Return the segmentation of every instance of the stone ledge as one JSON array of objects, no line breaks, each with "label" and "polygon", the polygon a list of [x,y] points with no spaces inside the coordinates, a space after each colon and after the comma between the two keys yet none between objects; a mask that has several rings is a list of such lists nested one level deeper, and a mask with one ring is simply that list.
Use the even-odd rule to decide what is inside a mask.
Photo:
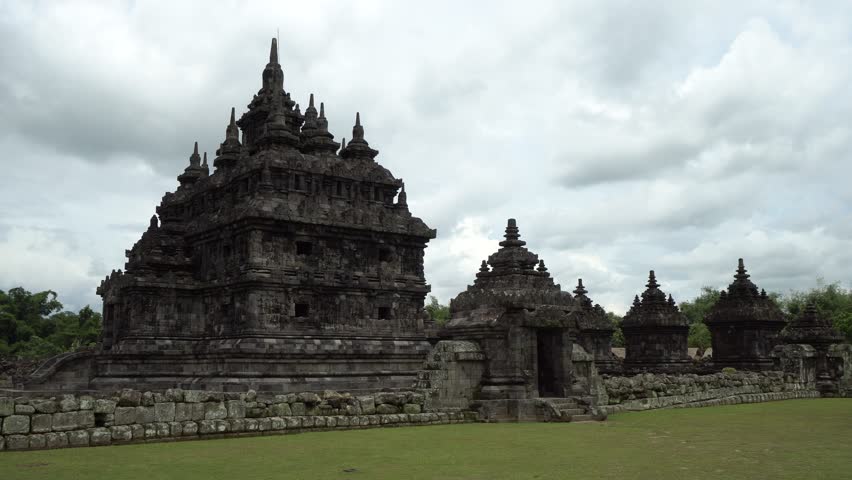
[{"label": "stone ledge", "polygon": [[[616,405],[609,405],[598,407],[598,409],[608,414],[632,411],[639,411],[672,408],[689,408],[728,405],[747,403],[755,403],[784,400],[810,398],[818,398],[822,396],[816,390],[799,390],[795,391],[756,393],[748,393],[691,401],[684,397],[665,397],[654,399],[650,398],[628,402]],[[664,404],[655,400],[666,400],[668,404]]]}]

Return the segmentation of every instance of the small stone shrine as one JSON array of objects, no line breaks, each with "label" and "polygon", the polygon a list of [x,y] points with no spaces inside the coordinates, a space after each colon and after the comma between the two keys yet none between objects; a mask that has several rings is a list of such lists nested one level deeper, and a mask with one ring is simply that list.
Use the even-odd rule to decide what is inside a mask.
[{"label": "small stone shrine", "polygon": [[128,385],[138,388],[190,387],[220,389],[293,391],[331,389],[351,390],[410,386],[429,348],[422,304],[428,291],[423,268],[424,248],[437,233],[409,211],[403,182],[374,160],[378,153],[367,143],[358,113],[350,142],[344,148],[332,139],[322,102],[317,110],[312,94],[304,113],[286,90],[275,38],[262,77],[262,86],[238,121],[233,108],[211,172],[205,156],[202,161],[197,142],[175,193],[166,193],[141,238],[127,253],[125,271],[112,271],[97,289],[104,300],[102,349],[92,354],[48,362],[31,378],[32,388],[108,389]]},{"label": "small stone shrine", "polygon": [[745,370],[758,370],[771,369],[773,365],[771,353],[778,340],[778,336],[785,323],[784,314],[762,289],[759,293],[756,285],[750,280],[743,263],[743,259],[739,259],[735,279],[726,290],[722,290],[720,297],[705,318],[705,323],[710,331],[712,339],[713,357],[713,364],[719,367],[732,367]]},{"label": "small stone shrine", "polygon": [[483,262],[474,283],[450,302],[450,319],[439,334],[442,339],[477,341],[485,356],[486,366],[479,395],[479,399],[520,399],[538,397],[563,397],[571,391],[573,381],[572,350],[577,328],[573,314],[577,306],[570,293],[564,292],[553,280],[539,257],[523,246],[527,243],[521,240],[515,219],[509,219],[505,232],[505,239],[499,243],[500,249]]},{"label": "small stone shrine", "polygon": [[685,316],[680,312],[671,295],[667,298],[664,292],[660,290],[653,270],[651,270],[647,287],[640,297],[636,296],[632,306],[623,318],[622,329],[625,338],[626,352],[624,366],[627,371],[655,371],[659,372],[683,370],[692,364],[688,354],[688,322]]},{"label": "small stone shrine", "polygon": [[578,284],[574,291],[576,304],[579,308],[577,317],[579,329],[577,341],[587,352],[593,356],[598,372],[603,373],[615,373],[621,371],[621,361],[612,353],[612,338],[615,328],[613,323],[606,314],[605,310],[598,304],[593,304],[591,299],[585,295],[589,292],[584,287],[582,279],[578,279]]},{"label": "small stone shrine", "polygon": [[845,337],[834,327],[829,319],[821,315],[814,303],[810,301],[801,313],[792,320],[782,332],[780,338],[782,345],[778,345],[773,352],[779,367],[786,371],[791,371],[814,382],[817,390],[826,396],[845,395],[852,395],[852,346],[845,342]]}]

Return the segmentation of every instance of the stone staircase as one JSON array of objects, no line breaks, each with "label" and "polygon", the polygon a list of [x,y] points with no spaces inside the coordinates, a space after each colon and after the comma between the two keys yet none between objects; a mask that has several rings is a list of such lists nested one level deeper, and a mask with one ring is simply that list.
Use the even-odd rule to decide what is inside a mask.
[{"label": "stone staircase", "polygon": [[591,406],[591,397],[587,398],[581,397],[574,397],[572,398],[540,398],[536,399],[536,403],[537,409],[541,409],[544,421],[547,422],[576,422],[593,421],[602,420],[599,416],[593,414]]}]

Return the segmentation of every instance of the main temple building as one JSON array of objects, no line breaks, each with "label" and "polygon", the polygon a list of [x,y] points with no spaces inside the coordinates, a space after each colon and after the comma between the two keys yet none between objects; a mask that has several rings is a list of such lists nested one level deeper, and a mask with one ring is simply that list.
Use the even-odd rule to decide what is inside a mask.
[{"label": "main temple building", "polygon": [[423,315],[424,297],[431,290],[424,277],[424,249],[437,232],[409,212],[403,181],[375,161],[378,151],[369,146],[357,113],[349,145],[333,141],[322,103],[316,106],[312,94],[304,112],[285,90],[274,38],[260,88],[238,120],[233,110],[212,166],[199,154],[197,143],[175,192],[165,194],[141,239],[127,252],[125,271],[114,271],[97,288],[104,301],[104,332],[101,352],[78,361],[72,370],[88,372],[89,379],[75,379],[95,389],[120,386],[225,388],[231,383],[244,388],[308,390],[327,388],[358,390],[378,383],[385,387],[409,386],[430,347],[424,334],[430,323]]}]

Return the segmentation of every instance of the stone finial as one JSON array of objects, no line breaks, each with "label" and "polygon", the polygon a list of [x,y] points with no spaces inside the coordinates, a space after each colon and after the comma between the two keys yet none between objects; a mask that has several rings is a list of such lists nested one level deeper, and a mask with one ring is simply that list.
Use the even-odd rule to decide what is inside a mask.
[{"label": "stone finial", "polygon": [[158,228],[159,224],[157,214],[153,215],[152,216],[149,222],[149,230],[155,230]]},{"label": "stone finial", "polygon": [[514,218],[510,218],[507,222],[507,228],[506,226],[504,237],[506,239],[498,244],[502,247],[518,247],[526,245],[526,242],[519,239],[520,237],[519,231],[516,220]]},{"label": "stone finial", "polygon": [[540,272],[544,273],[548,271],[543,260],[539,260],[537,271]]},{"label": "stone finial", "polygon": [[341,149],[340,147],[341,152],[346,149],[346,140],[344,136],[341,141]]},{"label": "stone finial", "polygon": [[[319,118],[324,119],[325,119],[324,102],[320,102],[320,107]],[[313,94],[311,94],[311,99],[313,99]]]},{"label": "stone finial", "polygon": [[230,113],[230,120],[228,125],[226,128],[226,137],[225,144],[230,145],[239,145],[239,129],[236,124],[235,115],[235,109],[233,106]]},{"label": "stone finial", "polygon": [[364,130],[360,120],[360,113],[356,111],[356,116],[355,125],[353,126],[352,137],[352,143],[358,143],[358,140],[364,141]]},{"label": "stone finial", "polygon": [[486,273],[490,271],[486,260],[482,260],[479,272],[484,273]]},{"label": "stone finial", "polygon": [[747,271],[744,266],[744,262],[742,258],[738,258],[738,267],[734,278],[738,280],[744,280],[749,278],[751,276],[746,273]]},{"label": "stone finial", "polygon": [[276,38],[272,38],[270,51],[269,58],[269,64],[278,64],[278,47]]},{"label": "stone finial", "polygon": [[659,285],[656,280],[654,270],[650,270],[648,283],[645,285],[650,289],[655,289],[659,288]]},{"label": "stone finial", "polygon": [[397,204],[399,206],[403,206],[407,207],[407,195],[405,191],[405,186],[404,181],[401,186],[401,189],[399,195],[398,193]]},{"label": "stone finial", "polygon": [[[582,278],[578,279],[578,284],[573,293],[578,296],[584,295],[588,293],[583,284],[583,283]],[[638,296],[637,299],[638,301]]]},{"label": "stone finial", "polygon": [[769,297],[764,289],[761,289],[761,291],[760,296],[765,299]]},{"label": "stone finial", "polygon": [[197,140],[194,144],[194,149],[189,159],[190,161],[190,166],[195,167],[196,167],[200,166],[200,162],[201,160],[198,149],[198,143]]},{"label": "stone finial", "polygon": [[671,294],[669,294],[668,297],[667,302],[670,306],[674,306],[676,305]]},{"label": "stone finial", "polygon": [[300,109],[300,105],[297,103],[295,106],[294,110],[296,114],[296,115],[300,116],[302,115]]}]

